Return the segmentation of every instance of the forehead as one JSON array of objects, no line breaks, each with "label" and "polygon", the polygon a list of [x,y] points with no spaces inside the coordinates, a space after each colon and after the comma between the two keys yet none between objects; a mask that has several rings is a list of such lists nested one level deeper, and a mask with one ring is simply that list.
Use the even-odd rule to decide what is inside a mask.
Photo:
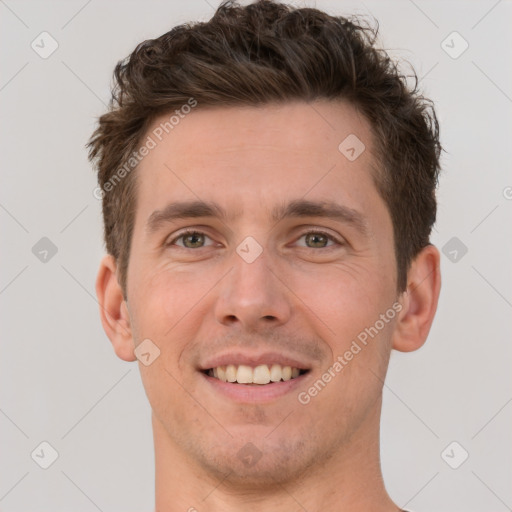
[{"label": "forehead", "polygon": [[155,145],[139,165],[137,172],[138,188],[137,217],[147,222],[154,211],[163,208],[174,201],[193,200],[214,201],[239,218],[244,215],[253,216],[263,212],[271,219],[277,205],[283,205],[285,199],[294,200],[303,199],[336,202],[352,209],[370,207],[378,196],[371,176],[372,156],[372,135],[367,121],[349,104],[341,102],[318,101],[310,104],[302,102],[254,107],[203,108],[199,105],[191,113],[168,122],[172,114],[160,116],[147,131],[143,141],[151,139]]},{"label": "forehead", "polygon": [[[188,114],[180,116],[165,114],[157,118],[149,128],[147,134],[155,140],[157,147],[178,148],[187,153],[187,159],[198,158],[205,154],[231,154],[237,151],[264,150],[270,152],[288,152],[287,157],[292,158],[296,155],[318,156],[326,150],[336,156],[339,151],[339,144],[348,137],[355,143],[359,138],[370,149],[372,138],[368,123],[348,102],[323,100],[309,103],[296,102],[258,106],[204,107],[198,106]],[[180,154],[173,154],[174,161],[180,161]],[[151,151],[154,156],[162,151]]]}]

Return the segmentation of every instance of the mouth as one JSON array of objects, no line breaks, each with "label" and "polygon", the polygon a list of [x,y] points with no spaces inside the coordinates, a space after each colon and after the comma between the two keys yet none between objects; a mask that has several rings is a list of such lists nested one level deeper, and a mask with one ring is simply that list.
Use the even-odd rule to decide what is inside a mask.
[{"label": "mouth", "polygon": [[220,354],[204,362],[197,368],[206,385],[205,392],[210,393],[222,400],[226,400],[240,404],[267,404],[276,403],[280,399],[293,399],[295,390],[306,385],[306,381],[313,372],[313,367],[305,361],[283,353],[273,352],[237,352],[232,350]]},{"label": "mouth", "polygon": [[310,369],[304,369],[293,366],[277,364],[261,364],[256,366],[229,364],[202,370],[202,372],[209,377],[227,383],[240,384],[248,386],[265,386],[296,379],[308,373]]}]

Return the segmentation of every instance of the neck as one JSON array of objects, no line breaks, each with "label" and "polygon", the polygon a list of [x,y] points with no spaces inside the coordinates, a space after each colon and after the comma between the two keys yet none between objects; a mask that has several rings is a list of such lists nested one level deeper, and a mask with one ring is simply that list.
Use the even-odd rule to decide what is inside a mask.
[{"label": "neck", "polygon": [[362,511],[383,512],[396,512],[400,509],[391,501],[385,489],[380,466],[379,441],[380,403],[348,442],[340,446],[327,457],[319,457],[320,462],[314,467],[310,467],[300,476],[283,484],[279,483],[271,488],[251,489],[232,486],[228,475],[222,480],[210,474],[191,460],[189,455],[176,445],[158,419],[152,416],[155,450],[155,498],[156,512],[238,512],[248,510],[257,510],[261,512],[288,512],[293,509],[358,512]]}]

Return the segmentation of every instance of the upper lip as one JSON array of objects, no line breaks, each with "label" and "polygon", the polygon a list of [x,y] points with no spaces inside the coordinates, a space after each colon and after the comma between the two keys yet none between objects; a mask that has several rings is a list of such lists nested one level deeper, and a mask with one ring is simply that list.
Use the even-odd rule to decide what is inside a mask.
[{"label": "upper lip", "polygon": [[225,366],[232,364],[236,366],[243,365],[254,367],[265,364],[269,365],[274,364],[278,364],[282,366],[289,366],[304,370],[309,370],[311,366],[304,362],[291,356],[276,352],[267,352],[254,354],[231,351],[223,354],[219,354],[207,360],[200,366],[200,370],[207,370],[221,366]]}]

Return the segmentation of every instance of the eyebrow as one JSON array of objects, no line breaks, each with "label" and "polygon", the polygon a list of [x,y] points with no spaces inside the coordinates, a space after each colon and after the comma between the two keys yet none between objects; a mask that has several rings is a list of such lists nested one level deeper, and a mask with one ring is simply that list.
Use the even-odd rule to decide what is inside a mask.
[{"label": "eyebrow", "polygon": [[[331,201],[314,201],[299,199],[276,207],[272,210],[271,219],[276,224],[286,218],[316,217],[332,219],[349,225],[360,231],[364,236],[368,235],[369,228],[365,217],[358,211]],[[161,210],[155,210],[148,219],[146,225],[146,231],[151,234],[157,231],[163,226],[179,219],[206,218],[216,218],[224,222],[239,217],[239,212],[230,216],[223,207],[216,202],[194,201],[174,202],[169,204]]]}]

